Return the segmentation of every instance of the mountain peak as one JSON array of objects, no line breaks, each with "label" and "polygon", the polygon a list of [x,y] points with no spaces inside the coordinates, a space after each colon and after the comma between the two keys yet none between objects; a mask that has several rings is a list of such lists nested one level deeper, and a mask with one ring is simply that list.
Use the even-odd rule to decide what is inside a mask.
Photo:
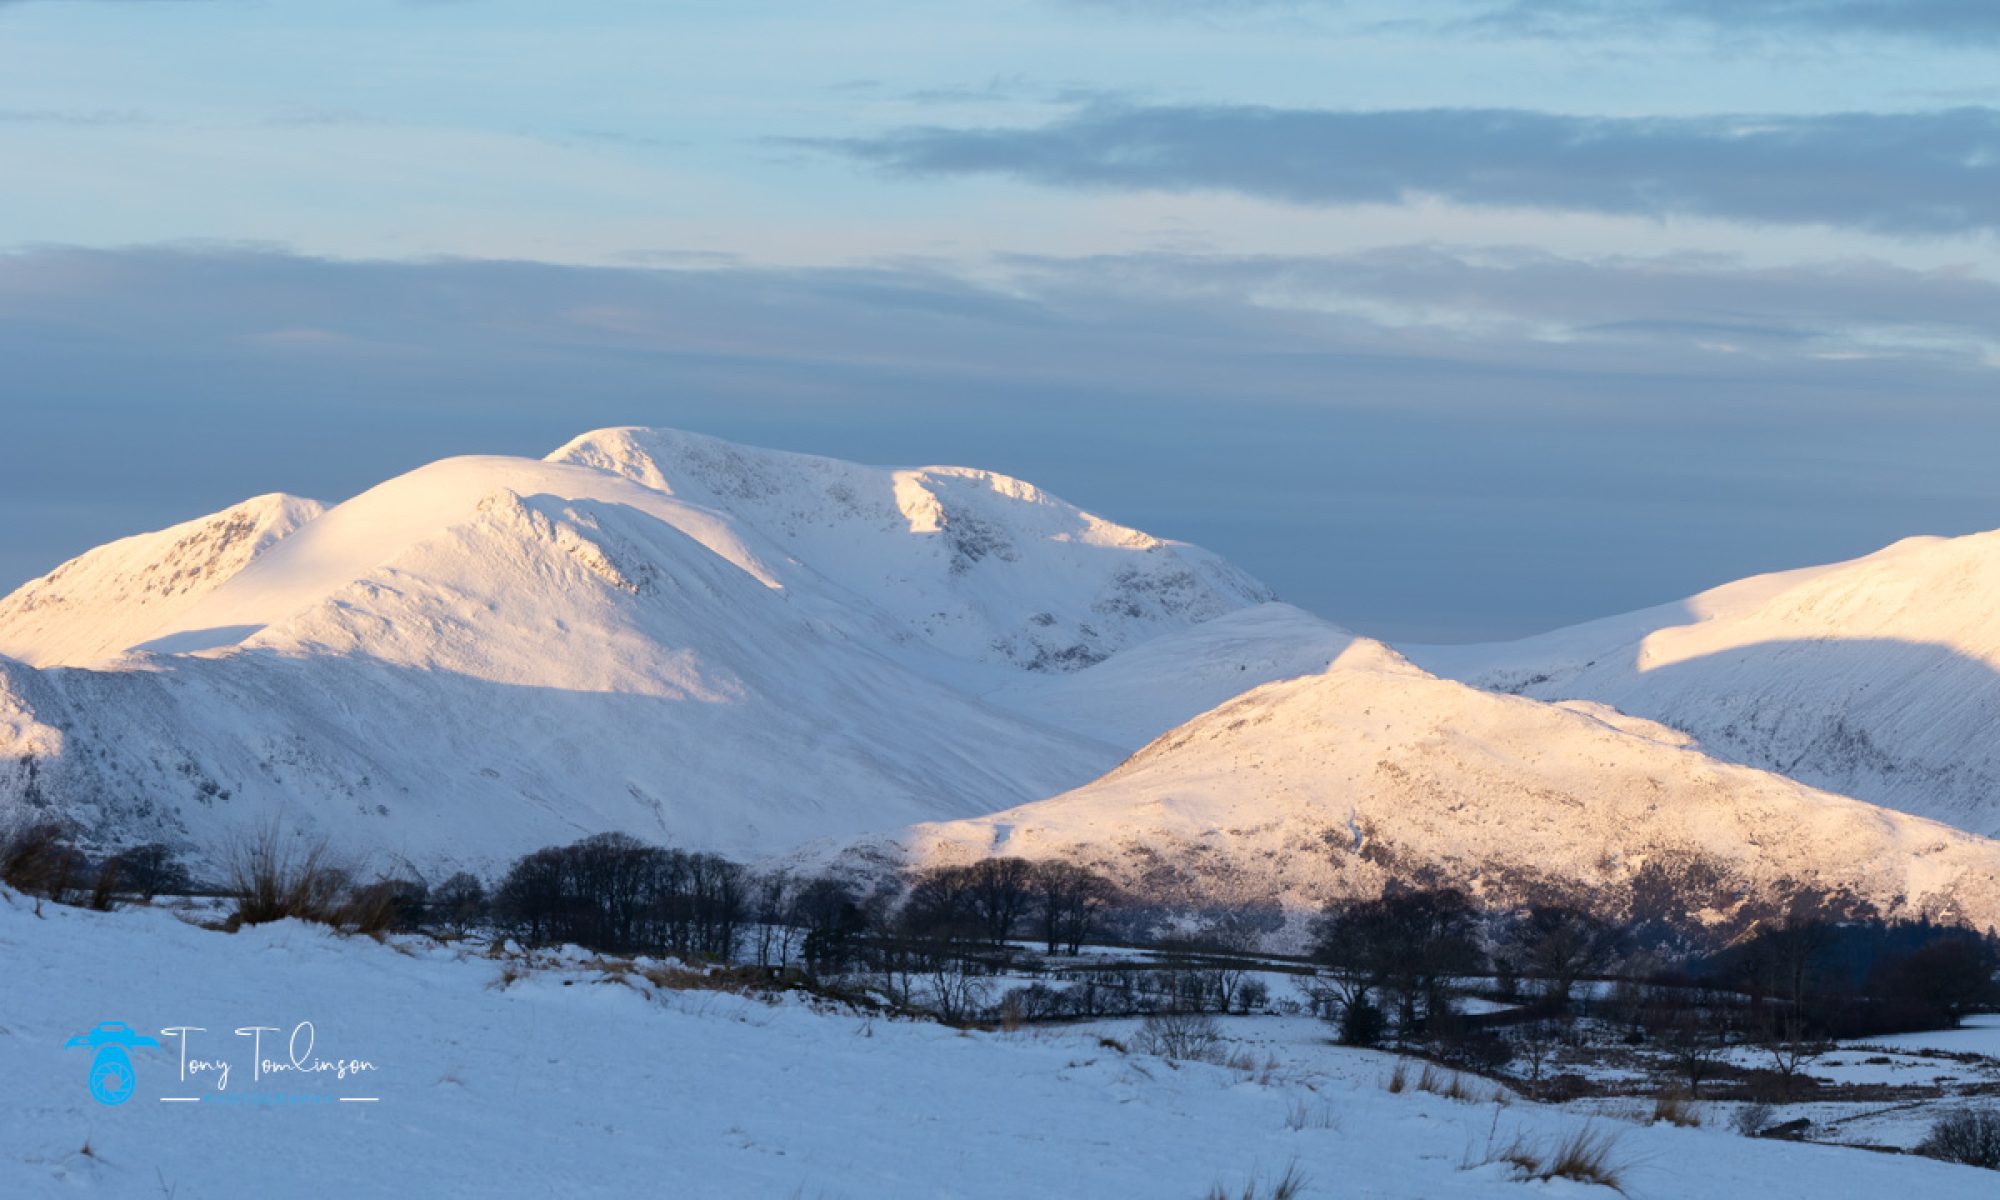
[{"label": "mountain peak", "polygon": [[[1097,519],[1017,479],[964,468],[886,469],[744,447],[694,434],[631,429],[584,435],[547,460],[476,455],[445,459],[395,477],[303,522],[171,609],[122,612],[113,651],[137,646],[146,655],[91,671],[8,669],[5,704],[37,796],[107,839],[207,843],[283,810],[359,846],[388,844],[411,859],[490,863],[586,828],[740,852],[999,808],[1083,782],[1116,762],[1122,738],[1098,735],[1103,703],[1086,700],[1065,720],[984,697],[1015,682],[1065,679],[1126,649],[1256,605],[1270,593],[1215,555]],[[21,801],[29,775],[0,777],[0,804]],[[1183,687],[1162,725],[1211,692]],[[137,552],[120,559],[129,572],[151,569]],[[1305,628],[1299,615],[1258,627]]]},{"label": "mountain peak", "polygon": [[277,492],[252,497],[221,511],[154,532],[126,537],[86,552],[0,599],[0,653],[36,666],[83,665],[117,656],[164,624],[168,625],[326,510],[316,501]]},{"label": "mountain peak", "polygon": [[1158,538],[1083,511],[1026,482],[990,471],[960,467],[884,468],[810,455],[758,449],[679,430],[621,427],[584,434],[553,453],[548,461],[590,466],[697,505],[724,511],[845,590],[872,599],[927,642],[956,657],[1055,672],[1079,670],[1151,635],[1275,598],[1268,588],[1213,554],[1187,544]]},{"label": "mountain peak", "polygon": [[1733,927],[1789,891],[1802,890],[1895,915],[2000,921],[2000,843],[1812,788],[1775,774],[1718,761],[1619,714],[1500,695],[1429,675],[1377,644],[1360,640],[1322,673],[1265,684],[1160,736],[1110,774],[1072,792],[991,815],[917,827],[900,837],[901,853],[915,863],[964,861],[995,852],[1081,861],[1152,901],[1172,905],[1280,905],[1297,913],[1337,899],[1377,894],[1388,883],[1459,887],[1495,907],[1565,901],[1624,920],[1670,919]]}]

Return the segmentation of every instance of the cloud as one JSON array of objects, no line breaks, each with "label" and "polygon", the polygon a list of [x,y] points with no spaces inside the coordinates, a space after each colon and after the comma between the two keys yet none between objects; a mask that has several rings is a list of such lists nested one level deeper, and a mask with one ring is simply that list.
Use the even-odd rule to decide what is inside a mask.
[{"label": "cloud", "polygon": [[1996,524],[2000,487],[1989,458],[2000,431],[1989,348],[2000,343],[2000,286],[1967,272],[1917,272],[1861,262],[1755,270],[1718,258],[1570,259],[1524,249],[1415,246],[1309,258],[1148,255],[990,263],[984,282],[917,268],[564,267],[528,262],[319,260],[251,246],[103,251],[50,248],[0,256],[0,360],[8,363],[8,436],[0,440],[0,588],[105,538],[186,518],[265,490],[339,498],[431,459],[464,452],[543,453],[585,428],[624,423],[680,425],[757,443],[880,462],[965,462],[1018,474],[1117,519],[1216,548],[1300,602],[1375,634],[1428,639],[1513,634],[1675,597],[1750,571],[1853,555],[1914,531],[1951,532]]},{"label": "cloud", "polygon": [[1489,24],[1522,32],[1557,35],[1668,22],[1701,23],[1722,30],[1755,30],[1823,34],[1891,35],[1955,43],[2000,41],[2000,8],[1986,0],[1514,0],[1491,8],[1481,19]]},{"label": "cloud", "polygon": [[[1468,28],[1517,36],[1558,38],[1656,32],[1677,25],[1699,26],[1726,33],[1892,36],[1957,45],[2000,41],[2000,7],[1987,0],[1457,0],[1433,6],[1427,19],[1404,6],[1385,24],[1397,28],[1448,31]],[[1284,15],[1305,18],[1342,18],[1351,23],[1384,25],[1379,13],[1347,0],[1073,0],[1080,5],[1146,15],[1165,13],[1211,17]]]},{"label": "cloud", "polygon": [[2000,110],[1976,106],[1920,113],[1630,118],[1571,116],[1513,110],[1448,109],[1356,112],[1233,106],[1095,106],[1046,124],[1023,128],[914,127],[877,136],[807,142],[889,171],[920,176],[999,174],[1062,187],[1176,191],[1216,189],[1303,205],[1397,204],[1428,196],[1468,206],[1511,207],[1656,218],[1688,216],[1774,224],[1823,224],[1891,234],[1969,234],[2000,230]]},{"label": "cloud", "polygon": [[[1453,344],[1497,354],[1588,338],[1673,345],[1674,352],[1727,339],[1740,351],[1783,357],[1831,352],[1979,361],[2000,348],[2000,285],[1964,269],[1919,271],[1860,261],[1749,269],[1727,258],[1687,254],[1648,257],[1578,258],[1518,247],[1401,246],[1322,256],[1221,257],[1154,253],[1073,259],[1013,258],[1021,277],[1046,295],[1059,287],[1115,288],[1120,294],[1211,298],[1251,304],[1264,311],[1347,313],[1369,322],[1380,336],[1423,330],[1438,352]],[[1631,365],[1658,371],[1633,344],[1615,349]]]},{"label": "cloud", "polygon": [[0,109],[0,125],[17,124],[48,124],[78,127],[92,127],[141,124],[146,122],[145,115],[133,110]]}]

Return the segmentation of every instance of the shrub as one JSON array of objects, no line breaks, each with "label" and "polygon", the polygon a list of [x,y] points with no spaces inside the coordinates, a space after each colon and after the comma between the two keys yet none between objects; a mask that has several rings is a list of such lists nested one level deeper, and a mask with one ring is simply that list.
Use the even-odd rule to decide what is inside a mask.
[{"label": "shrub", "polygon": [[114,910],[118,891],[122,884],[122,873],[116,858],[100,864],[96,871],[87,903],[88,907],[96,911],[106,912]]},{"label": "shrub", "polygon": [[1386,1032],[1386,1017],[1380,1007],[1365,999],[1360,999],[1346,1004],[1343,1009],[1339,1029],[1340,1042],[1347,1045],[1367,1047],[1379,1044]]},{"label": "shrub", "polygon": [[1508,1040],[1494,1033],[1459,1029],[1450,1031],[1434,1040],[1433,1049],[1442,1059],[1480,1074],[1496,1074],[1514,1058],[1514,1048]]},{"label": "shrub", "polygon": [[1000,1005],[1003,1015],[1017,1021],[1036,1022],[1053,1020],[1066,1015],[1072,1010],[1067,992],[1038,982],[1010,990],[1003,997]]},{"label": "shrub", "polygon": [[0,882],[26,894],[39,896],[65,903],[77,888],[81,887],[86,868],[83,856],[70,845],[64,827],[53,821],[22,822],[0,832]]},{"label": "shrub", "polygon": [[337,920],[336,902],[347,876],[333,864],[325,839],[310,843],[284,837],[273,825],[234,847],[227,865],[229,890],[236,903],[227,925],[228,929],[291,918],[335,924]]},{"label": "shrub", "polygon": [[148,902],[162,894],[186,894],[192,890],[193,880],[188,870],[169,846],[156,842],[133,847],[123,851],[109,861],[118,868],[120,888]]},{"label": "shrub", "polygon": [[1217,1056],[1221,1040],[1221,1032],[1215,1021],[1206,1015],[1185,1013],[1159,1013],[1146,1018],[1135,1043],[1141,1052],[1179,1060],[1207,1061]]},{"label": "shrub", "polygon": [[1756,1137],[1772,1125],[1774,1112],[1772,1105],[1760,1101],[1746,1104],[1737,1109],[1733,1118],[1733,1124],[1736,1131],[1746,1137]]},{"label": "shrub", "polygon": [[1983,1107],[1958,1110],[1942,1117],[1935,1123],[1926,1139],[1916,1147],[1918,1153],[1945,1161],[2000,1171],[2000,1110]]},{"label": "shrub", "polygon": [[354,888],[335,914],[336,924],[375,938],[392,931],[405,932],[418,928],[424,911],[429,888],[420,881],[390,878]]}]

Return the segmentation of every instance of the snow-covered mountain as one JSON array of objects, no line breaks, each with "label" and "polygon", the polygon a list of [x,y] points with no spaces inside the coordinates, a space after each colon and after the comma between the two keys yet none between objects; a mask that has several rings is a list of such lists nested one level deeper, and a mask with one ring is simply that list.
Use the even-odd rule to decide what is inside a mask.
[{"label": "snow-covered mountain", "polygon": [[1750,578],[1671,604],[1507,644],[1408,648],[1411,659],[1438,673],[1486,687],[1545,699],[1586,698],[1685,730],[1716,756],[1784,773],[1810,784],[1985,834],[2000,835],[2000,584],[2000,531],[1954,538],[1912,538],[1851,562]]},{"label": "snow-covered mountain", "polygon": [[[669,842],[749,854],[819,837],[990,811],[1085,782],[1159,729],[1211,702],[1221,665],[1185,688],[1151,677],[1159,725],[1101,719],[1128,691],[1055,705],[1060,688],[983,700],[1012,681],[1092,678],[1091,663],[1269,598],[1264,587],[1210,554],[1103,521],[1008,477],[954,468],[888,470],[756,450],[669,431],[614,430],[579,438],[548,460],[450,458],[395,479],[320,514],[311,503],[270,497],[186,526],[96,550],[6,600],[0,641],[19,662],[0,659],[0,809],[63,814],[105,842],[162,839],[204,852],[277,814],[347,842],[426,862],[492,863],[550,841],[613,828]],[[1291,666],[1285,655],[1263,655],[1230,672],[1247,686]],[[1265,634],[1288,641],[1313,619],[1287,609]]]},{"label": "snow-covered mountain", "polygon": [[999,853],[1081,860],[1148,898],[1173,905],[1278,904],[1297,912],[1339,897],[1374,894],[1390,881],[1464,887],[1491,904],[1558,898],[1619,916],[1683,918],[1725,927],[1801,890],[1862,901],[1888,914],[1967,918],[1982,927],[2000,921],[2000,843],[1811,788],[1775,774],[1711,759],[1670,730],[1590,704],[1552,704],[1489,692],[1430,675],[1378,643],[1358,639],[1326,672],[1262,686],[1165,734],[1106,776],[1067,794],[986,816],[926,825],[854,848],[862,861],[953,862]]},{"label": "snow-covered mountain", "polygon": [[116,655],[173,622],[211,591],[325,509],[319,502],[278,493],[253,498],[218,513],[151,533],[121,539],[86,553],[0,599],[0,653],[36,666],[83,665]]},{"label": "snow-covered mountain", "polygon": [[1157,636],[1084,671],[1060,675],[1026,674],[985,695],[988,702],[1036,719],[1113,742],[1125,750],[1137,750],[1159,734],[1263,683],[1321,672],[1354,641],[1353,634],[1288,604],[1272,602],[1230,612],[1206,622]]},{"label": "snow-covered mountain", "polygon": [[1076,670],[1160,632],[1213,618],[1245,604],[1275,599],[1269,589],[1223,560],[1198,548],[1162,540],[1081,511],[1016,478],[954,466],[889,471],[822,457],[752,449],[682,431],[625,428],[584,434],[550,456],[550,460],[603,469],[693,504],[730,514],[838,586],[893,613],[909,631],[950,654],[1045,672]]}]

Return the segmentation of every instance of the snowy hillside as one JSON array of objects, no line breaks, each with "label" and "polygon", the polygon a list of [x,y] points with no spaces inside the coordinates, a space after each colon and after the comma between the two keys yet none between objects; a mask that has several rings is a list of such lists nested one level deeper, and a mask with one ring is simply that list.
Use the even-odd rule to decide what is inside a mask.
[{"label": "snowy hillside", "polygon": [[[1821,1200],[1836,1196],[1990,1197],[1992,1174],[1920,1159],[1738,1136],[1719,1121],[1688,1130],[1515,1100],[1508,1104],[1386,1089],[1391,1055],[1330,1046],[1323,1025],[1304,1017],[1230,1021],[1231,1046],[1273,1064],[1259,1073],[1130,1053],[1099,1041],[1100,1034],[1131,1040],[1130,1022],[1005,1034],[856,1016],[711,992],[661,992],[642,978],[552,954],[540,969],[414,938],[383,945],[288,921],[228,935],[199,930],[155,909],[102,914],[49,905],[36,917],[25,900],[0,888],[0,950],[36,986],[0,988],[0,1058],[9,1073],[0,1138],[0,1195],[196,1200],[249,1196],[930,1197],[1195,1197],[1277,1179],[1294,1163],[1307,1184],[1300,1200],[1354,1196],[1382,1200],[1617,1195],[1580,1182],[1523,1182],[1498,1152],[1516,1145],[1546,1150],[1582,1128],[1611,1140],[1627,1196]],[[175,1041],[131,1053],[138,1090],[119,1108],[98,1105],[85,1085],[90,1055],[64,1045],[102,1020],[122,1021],[150,1037],[166,1027],[197,1026],[193,1054],[232,1064],[226,1089],[213,1071],[181,1082]],[[235,1028],[262,1024],[288,1035],[300,1020],[314,1022],[311,1059],[364,1059],[372,1069],[340,1080],[329,1074],[253,1077]],[[289,1094],[373,1098],[276,1107],[249,1099]]]},{"label": "snowy hillside", "polygon": [[2000,642],[2000,531],[1949,539],[1912,538],[1852,562],[1747,579],[1683,601],[1507,644],[1408,648],[1412,659],[1441,674],[1490,688],[1542,698],[1587,698],[1685,730],[1714,755],[1791,775],[1807,783],[1989,835],[2000,835]]},{"label": "snowy hillside", "polygon": [[1037,671],[1067,671],[1091,665],[1162,630],[1201,622],[1236,608],[1274,598],[1269,589],[1214,555],[1121,526],[1075,508],[1020,480],[986,471],[949,467],[891,470],[814,456],[753,449],[681,431],[627,428],[583,434],[549,459],[601,468],[684,500],[728,513],[850,592],[888,609],[925,640],[961,658],[998,660]]},{"label": "snowy hillside", "polygon": [[1161,733],[1263,683],[1321,672],[1353,642],[1353,634],[1292,606],[1274,602],[1236,611],[1192,627],[1158,636],[1089,669],[1066,675],[1022,677],[986,695],[990,703],[1058,726],[1105,739],[1135,751]]},{"label": "snowy hillside", "polygon": [[1893,914],[1968,918],[1980,926],[2000,922],[2000,843],[1805,787],[1787,778],[1707,758],[1673,732],[1587,705],[1559,706],[1487,692],[1425,674],[1376,642],[1358,641],[1325,673],[1261,687],[1166,734],[1107,776],[1073,792],[990,816],[918,827],[883,849],[920,863],[959,861],[991,853],[1077,858],[1149,897],[1172,903],[1271,903],[1312,908],[1334,897],[1376,893],[1388,880],[1466,887],[1494,903],[1556,898],[1620,916],[1682,916],[1714,924],[1801,887],[1856,897]]},{"label": "snowy hillside", "polygon": [[[202,856],[273,815],[394,858],[487,865],[552,841],[604,830],[747,854],[821,837],[991,811],[1088,781],[1131,747],[1215,698],[1222,670],[1232,691],[1291,667],[1286,655],[1243,656],[1155,702],[1157,726],[1123,711],[1129,687],[1061,706],[980,697],[1015,680],[1094,680],[1091,662],[1261,600],[1263,588],[1208,554],[1103,522],[1014,480],[958,469],[890,471],[757,451],[692,436],[624,430],[584,437],[556,457],[581,461],[623,447],[616,472],[574,461],[460,457],[407,473],[317,516],[310,503],[273,499],[92,553],[9,599],[18,664],[0,660],[0,809],[66,815],[102,843],[163,839]],[[1266,629],[1267,642],[1316,624],[1299,613]],[[1142,673],[1149,692],[1174,691],[1157,666]],[[155,579],[187,581],[159,600]]]},{"label": "snowy hillside", "polygon": [[0,599],[0,653],[36,666],[83,665],[118,654],[175,622],[182,614],[285,537],[324,511],[319,502],[278,494],[255,497],[219,513],[155,532],[121,539],[88,552]]}]

